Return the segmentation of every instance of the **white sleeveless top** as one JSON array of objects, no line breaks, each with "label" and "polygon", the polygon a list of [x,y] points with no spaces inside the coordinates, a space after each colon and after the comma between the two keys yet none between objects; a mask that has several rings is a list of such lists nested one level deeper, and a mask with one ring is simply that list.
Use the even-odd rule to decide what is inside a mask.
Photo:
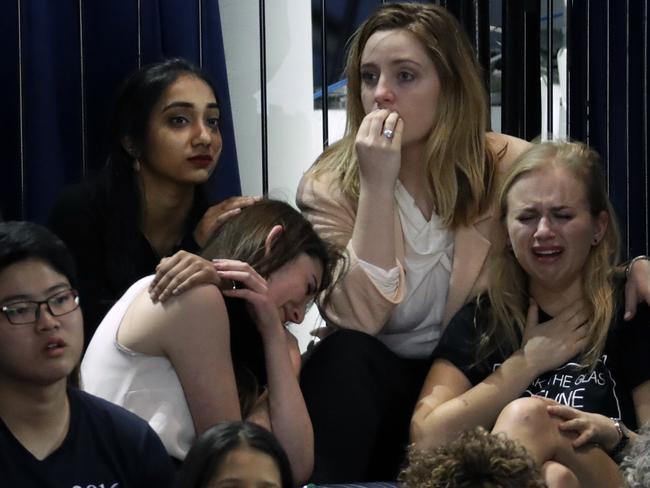
[{"label": "white sleeveless top", "polygon": [[[443,315],[447,297],[452,266],[454,243],[454,233],[444,226],[436,213],[427,222],[411,196],[398,179],[395,189],[395,195],[404,237],[405,262],[403,263],[405,275],[404,299],[396,306],[389,320],[377,337],[399,356],[411,358],[426,358],[432,353],[441,336]],[[363,262],[364,267],[375,282],[383,289],[398,276],[396,267],[388,272],[378,273],[378,268]]]},{"label": "white sleeveless top", "polygon": [[81,364],[81,375],[82,389],[123,407],[146,420],[161,439],[163,444],[170,455],[180,460],[184,459],[195,437],[194,427],[182,387],[174,369],[167,358],[142,354],[129,349],[117,343],[117,333],[127,309],[138,294],[147,288],[153,279],[153,275],[141,279],[131,286],[110,310],[99,326],[92,339]]}]

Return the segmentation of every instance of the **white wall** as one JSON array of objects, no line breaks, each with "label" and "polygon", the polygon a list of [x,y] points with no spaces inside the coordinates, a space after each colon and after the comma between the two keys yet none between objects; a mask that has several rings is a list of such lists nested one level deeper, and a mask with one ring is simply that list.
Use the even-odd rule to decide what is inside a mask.
[{"label": "white wall", "polygon": [[[315,118],[313,103],[311,16],[311,3],[304,0],[272,0],[266,2],[266,34],[269,188],[271,196],[293,201],[299,179],[320,152],[321,145],[320,124]],[[251,0],[220,0],[224,41],[242,188],[244,194],[258,194],[262,191],[261,146],[260,71],[258,2]]]}]

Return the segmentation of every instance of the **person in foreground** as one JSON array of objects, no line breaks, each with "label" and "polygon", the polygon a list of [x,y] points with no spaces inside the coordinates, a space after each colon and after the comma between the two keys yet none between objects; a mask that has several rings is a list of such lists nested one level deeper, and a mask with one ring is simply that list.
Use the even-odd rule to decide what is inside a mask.
[{"label": "person in foreground", "polygon": [[77,292],[74,265],[71,255],[60,240],[44,227],[28,222],[5,222],[0,225],[0,485],[16,487],[62,488],[99,486],[112,487],[171,487],[174,474],[173,466],[159,439],[146,422],[122,408],[80,391],[68,383],[69,376],[73,374],[80,358],[83,342],[83,324]]},{"label": "person in foreground", "polygon": [[215,205],[209,206],[206,184],[218,163],[223,143],[219,124],[222,110],[218,104],[216,87],[202,70],[184,59],[172,58],[144,66],[125,79],[117,94],[112,113],[109,152],[106,165],[97,177],[66,189],[54,206],[49,226],[67,245],[79,266],[80,292],[84,298],[85,339],[88,343],[99,323],[115,302],[133,282],[152,273],[162,257],[171,255],[178,250],[198,251],[223,221],[254,201],[253,197],[233,197]]},{"label": "person in foreground", "polygon": [[223,422],[213,426],[196,439],[185,460],[178,477],[176,488],[256,487],[273,488],[294,488],[290,466],[286,454],[274,436],[267,430],[251,422]]},{"label": "person in foreground", "polygon": [[411,445],[408,456],[408,464],[400,473],[399,479],[401,488],[546,488],[538,467],[522,446],[501,434],[491,434],[480,426],[462,433],[455,439],[447,444],[423,450]]},{"label": "person in foreground", "polygon": [[[333,268],[338,264],[339,253],[321,240],[301,214],[287,203],[263,199],[242,210],[222,225],[202,253],[205,259],[216,259],[216,263],[207,262],[214,275],[209,284],[200,284],[163,302],[150,300],[148,289],[154,276],[147,277],[135,283],[116,304],[102,322],[89,346],[81,367],[83,385],[86,390],[123,406],[149,421],[161,438],[171,456],[183,460],[194,438],[219,421],[249,419],[272,431],[288,454],[295,479],[303,482],[313,469],[313,434],[311,424],[298,383],[300,355],[296,339],[283,327],[286,322],[302,323],[307,305],[330,286]],[[223,285],[221,291],[214,283]]]},{"label": "person in foreground", "polygon": [[623,323],[621,283],[616,280],[615,266],[619,251],[619,236],[613,211],[607,196],[596,153],[580,143],[546,142],[535,146],[522,155],[507,174],[498,195],[503,232],[496,236],[487,293],[458,312],[444,333],[412,419],[412,438],[420,448],[448,443],[463,430],[477,426],[500,432],[521,443],[535,460],[549,486],[614,487],[623,483],[616,461],[626,441],[634,442],[637,425],[650,420],[650,356],[646,353],[650,338],[650,309],[640,304],[633,322]]}]

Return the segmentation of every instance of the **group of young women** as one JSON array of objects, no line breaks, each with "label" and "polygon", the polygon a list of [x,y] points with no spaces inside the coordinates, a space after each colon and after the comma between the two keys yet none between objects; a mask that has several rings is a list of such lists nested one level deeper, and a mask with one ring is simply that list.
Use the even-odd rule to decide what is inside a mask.
[{"label": "group of young women", "polygon": [[[505,433],[527,447],[549,486],[608,486],[619,477],[614,453],[650,415],[649,365],[642,351],[650,333],[647,305],[642,305],[632,324],[621,323],[635,316],[636,302],[650,300],[650,265],[638,259],[622,273],[617,267],[619,245],[615,219],[600,176],[598,157],[581,143],[531,143],[488,131],[488,103],[472,48],[458,23],[443,7],[417,3],[392,3],[381,6],[353,35],[347,61],[347,130],[344,138],[327,149],[302,179],[296,199],[302,214],[286,203],[242,197],[209,208],[201,192],[220,154],[219,109],[213,85],[199,70],[183,60],[170,60],[144,68],[127,80],[118,98],[109,166],[94,191],[74,191],[56,208],[54,226],[80,261],[82,306],[109,309],[91,339],[82,364],[82,387],[130,409],[150,422],[172,456],[182,461],[195,437],[220,421],[248,419],[271,430],[287,454],[295,481],[336,482],[395,479],[409,438],[423,448],[441,444],[476,426]],[[295,340],[282,325],[302,322],[307,305],[315,298],[328,326],[303,366]],[[85,212],[76,218],[70,208]]]}]

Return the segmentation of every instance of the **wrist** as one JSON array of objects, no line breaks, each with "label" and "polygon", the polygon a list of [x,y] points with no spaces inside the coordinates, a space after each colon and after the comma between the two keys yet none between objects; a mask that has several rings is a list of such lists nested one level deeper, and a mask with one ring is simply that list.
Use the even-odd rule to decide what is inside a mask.
[{"label": "wrist", "polygon": [[613,459],[618,460],[621,456],[622,451],[625,449],[629,442],[630,438],[630,432],[629,430],[622,421],[614,418],[609,418],[613,423],[618,435],[618,440],[616,444],[608,450],[608,453]]},{"label": "wrist", "polygon": [[528,380],[528,384],[532,383],[532,382],[549,369],[541,365],[539,360],[535,360],[534,356],[526,351],[525,346],[523,346],[506,361],[511,361],[516,369],[520,372],[519,376]]},{"label": "wrist", "polygon": [[638,255],[630,260],[625,267],[625,277],[626,281],[629,280],[634,264],[638,261],[645,260],[650,260],[650,256],[642,255]]}]

